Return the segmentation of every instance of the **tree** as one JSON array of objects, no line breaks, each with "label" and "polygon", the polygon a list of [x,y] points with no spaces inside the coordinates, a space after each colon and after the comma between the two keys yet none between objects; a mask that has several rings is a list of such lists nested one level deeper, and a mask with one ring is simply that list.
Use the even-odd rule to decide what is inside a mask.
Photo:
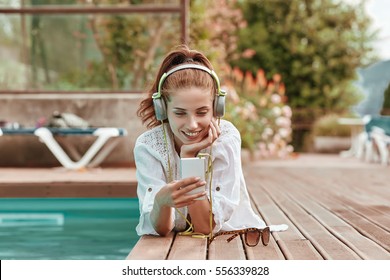
[{"label": "tree", "polygon": [[221,81],[221,85],[227,92],[226,113],[224,118],[232,122],[241,133],[242,147],[250,150],[253,156],[256,150],[261,157],[285,157],[294,150],[289,144],[291,133],[291,108],[287,106],[284,94],[284,85],[281,81],[280,75],[274,75],[267,81],[262,70],[258,68],[254,76],[248,71],[243,72],[236,66],[233,70],[229,65],[229,61],[246,57],[250,52],[241,52],[237,50],[239,43],[238,32],[247,25],[242,15],[242,11],[237,5],[238,1],[230,0],[204,1],[200,0],[192,0],[191,5],[190,44],[192,48],[202,50],[211,61]]},{"label": "tree", "polygon": [[[92,89],[130,90],[145,90],[146,84],[150,81],[164,54],[168,52],[173,46],[180,44],[180,17],[176,14],[125,13],[115,14],[77,15],[76,14],[55,16],[35,14],[31,18],[31,49],[30,56],[32,67],[33,86],[39,88],[67,90]],[[48,5],[63,4],[67,5],[124,6],[143,4],[167,4],[168,0],[70,0],[31,0],[31,5]],[[44,73],[45,80],[41,79]],[[5,32],[0,31],[0,35]]]},{"label": "tree", "polygon": [[212,1],[192,0],[190,7],[190,44],[191,48],[198,49],[202,51],[211,61],[222,80],[224,74],[223,69],[228,65],[228,61],[234,58],[239,58],[241,53],[237,52],[238,40],[238,31],[246,25],[245,21],[243,17],[241,9],[237,7],[235,0],[218,0]]},{"label": "tree", "polygon": [[370,21],[364,12],[363,2],[356,6],[352,6],[342,1],[326,0],[298,0],[282,1],[268,0],[258,1],[251,0],[239,2],[248,26],[240,31],[239,50],[253,49],[254,55],[249,59],[231,60],[231,64],[254,73],[258,68],[262,68],[271,76],[276,73],[282,74],[290,104],[295,108],[303,107],[318,108],[327,111],[344,111],[359,100],[359,96],[354,92],[350,82],[355,76],[355,69],[363,64],[372,60],[371,43],[376,34],[368,30]]},{"label": "tree", "polygon": [[[100,17],[94,16],[89,19],[89,25],[93,34],[96,44],[104,60],[95,64],[95,70],[91,73],[96,77],[102,76],[111,83],[107,87],[114,89],[143,89],[150,78],[151,69],[157,67],[160,62],[160,58],[175,45],[179,44],[180,40],[179,35],[180,24],[177,16],[170,14],[153,15],[137,14],[132,14],[128,15],[113,15],[109,17]],[[94,0],[95,5],[123,4],[127,5],[148,4],[156,2],[151,0],[136,0],[132,1],[124,0]],[[167,1],[157,1],[163,4]]]}]

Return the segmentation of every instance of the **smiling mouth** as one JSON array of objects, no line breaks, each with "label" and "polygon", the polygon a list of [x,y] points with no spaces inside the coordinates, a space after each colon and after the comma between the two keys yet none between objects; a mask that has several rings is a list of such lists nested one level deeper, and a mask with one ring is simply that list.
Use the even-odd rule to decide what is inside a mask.
[{"label": "smiling mouth", "polygon": [[195,137],[199,135],[201,131],[195,132],[187,132],[183,131],[184,135],[186,135],[186,136],[191,138]]}]

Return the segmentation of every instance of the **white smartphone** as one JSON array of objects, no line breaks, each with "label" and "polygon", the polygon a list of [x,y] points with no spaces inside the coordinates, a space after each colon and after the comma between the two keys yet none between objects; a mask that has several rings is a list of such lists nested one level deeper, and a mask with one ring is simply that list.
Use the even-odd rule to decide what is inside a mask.
[{"label": "white smartphone", "polygon": [[[200,181],[205,181],[206,163],[206,159],[204,158],[182,158],[181,161],[181,177],[182,179],[190,177],[200,177]],[[202,192],[204,192],[206,188],[205,187],[207,186],[202,186],[191,191],[187,193],[190,194],[196,194]],[[205,196],[201,197],[196,200],[201,200],[205,199]]]}]

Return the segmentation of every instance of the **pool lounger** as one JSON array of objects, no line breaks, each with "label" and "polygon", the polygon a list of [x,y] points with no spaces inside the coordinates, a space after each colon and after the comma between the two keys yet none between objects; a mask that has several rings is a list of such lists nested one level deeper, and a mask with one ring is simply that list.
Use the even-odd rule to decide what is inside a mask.
[{"label": "pool lounger", "polygon": [[[42,127],[38,128],[21,128],[17,129],[5,128],[0,128],[0,136],[5,135],[36,135],[44,143],[63,166],[68,169],[78,169],[89,166],[90,167],[99,165],[113,149],[117,143],[118,137],[127,135],[127,131],[123,128],[102,127],[102,128],[53,128]],[[81,158],[75,148],[65,141],[61,141],[61,144],[65,145],[73,157],[75,157],[78,161],[72,161],[62,148],[54,137],[54,135],[68,136],[71,135],[92,135],[98,137]],[[115,139],[106,145],[106,143],[110,138],[115,138]]]}]

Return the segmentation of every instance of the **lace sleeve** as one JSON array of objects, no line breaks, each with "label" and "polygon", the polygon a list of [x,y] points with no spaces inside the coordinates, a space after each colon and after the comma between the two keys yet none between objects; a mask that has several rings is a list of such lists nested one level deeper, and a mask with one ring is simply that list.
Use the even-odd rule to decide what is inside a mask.
[{"label": "lace sleeve", "polygon": [[167,182],[166,172],[168,168],[166,159],[167,155],[166,148],[160,133],[159,134],[155,127],[154,131],[148,131],[139,137],[136,142],[134,150],[134,154],[136,166],[137,188],[137,194],[139,201],[139,208],[140,214],[139,223],[136,228],[137,234],[140,235],[150,234],[154,235],[158,235],[154,228],[150,219],[150,214],[153,208],[155,196],[158,192]]},{"label": "lace sleeve", "polygon": [[[134,150],[134,154],[136,166],[137,188],[137,194],[139,201],[139,206],[140,216],[139,223],[136,229],[138,235],[150,234],[157,235],[157,233],[154,229],[150,220],[150,213],[153,208],[155,196],[158,192],[169,180],[169,169],[172,170],[173,179],[177,178],[178,174],[177,162],[173,154],[172,146],[173,146],[171,137],[168,134],[167,140],[168,148],[165,143],[161,125],[143,134],[137,139]],[[175,226],[184,226],[185,228],[185,223],[178,218],[173,214]],[[168,152],[170,157],[171,168],[168,167]]]}]

